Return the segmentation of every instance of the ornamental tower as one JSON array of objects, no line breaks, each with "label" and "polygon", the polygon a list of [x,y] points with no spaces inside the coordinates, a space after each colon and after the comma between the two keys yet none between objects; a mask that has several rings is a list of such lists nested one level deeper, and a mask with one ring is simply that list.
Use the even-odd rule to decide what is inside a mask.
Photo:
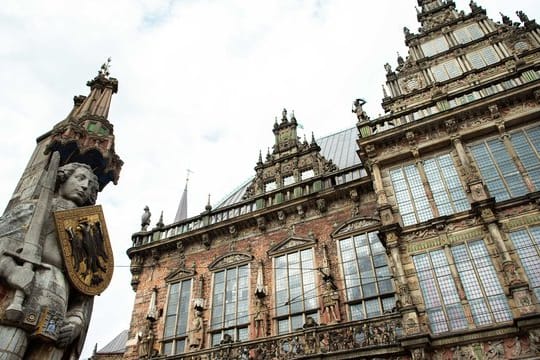
[{"label": "ornamental tower", "polygon": [[7,206],[6,211],[18,203],[37,196],[36,190],[51,153],[58,150],[60,154],[60,166],[73,162],[88,164],[99,179],[100,191],[110,182],[117,183],[123,162],[115,152],[114,135],[113,126],[108,118],[112,95],[118,91],[118,81],[109,74],[110,58],[100,69],[97,76],[86,83],[90,88],[90,94],[86,96],[80,95],[74,97],[74,106],[65,119],[59,122],[49,131],[37,138],[36,147]]}]

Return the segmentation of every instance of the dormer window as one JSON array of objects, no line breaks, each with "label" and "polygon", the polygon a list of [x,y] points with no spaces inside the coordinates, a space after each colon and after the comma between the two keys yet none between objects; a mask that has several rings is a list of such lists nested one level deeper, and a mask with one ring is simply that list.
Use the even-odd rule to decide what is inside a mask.
[{"label": "dormer window", "polygon": [[467,26],[458,29],[454,31],[454,35],[459,44],[464,44],[482,37],[484,35],[482,30],[476,22]]},{"label": "dormer window", "polygon": [[445,81],[452,78],[456,77],[462,74],[462,70],[459,64],[455,58],[450,60],[442,63],[438,65],[432,67],[431,70],[436,81],[439,82]]},{"label": "dormer window", "polygon": [[426,42],[421,45],[422,50],[425,56],[428,57],[445,51],[449,49],[449,47],[448,43],[444,37],[442,36],[441,36]]},{"label": "dormer window", "polygon": [[315,174],[313,169],[307,169],[309,170],[302,171],[301,174],[301,179],[302,181],[310,178],[314,177]]},{"label": "dormer window", "polygon": [[293,184],[295,182],[294,177],[293,175],[288,175],[290,176],[285,176],[283,179],[283,186],[287,186]]},{"label": "dormer window", "polygon": [[277,186],[276,181],[272,181],[265,183],[265,192],[270,192],[274,190],[276,190]]},{"label": "dormer window", "polygon": [[466,54],[466,58],[474,69],[479,69],[484,67],[495,63],[499,61],[500,59],[493,46],[488,46]]}]

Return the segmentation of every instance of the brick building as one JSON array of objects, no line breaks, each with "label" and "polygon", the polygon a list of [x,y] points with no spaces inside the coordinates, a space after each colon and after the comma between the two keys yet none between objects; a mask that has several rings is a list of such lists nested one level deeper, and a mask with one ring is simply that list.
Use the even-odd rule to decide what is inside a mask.
[{"label": "brick building", "polygon": [[518,10],[518,23],[503,15],[499,23],[487,17],[484,9],[471,0],[469,12],[457,10],[452,0],[418,0],[418,34],[404,28],[405,42],[410,50],[405,58],[399,57],[397,69],[386,64],[387,79],[382,105],[386,114],[373,120],[362,110],[363,99],[356,100],[353,107],[358,119],[357,125],[321,139],[299,139],[295,115],[284,112],[272,127],[276,142],[266,156],[260,155],[252,178],[214,208],[208,205],[204,213],[166,225],[159,221],[154,228],[143,227],[132,236],[133,246],[127,251],[131,261],[132,283],[136,296],[124,359],[164,356],[173,359],[356,359],[361,358],[470,359],[535,358],[540,354],[540,245],[540,32],[537,23]]}]

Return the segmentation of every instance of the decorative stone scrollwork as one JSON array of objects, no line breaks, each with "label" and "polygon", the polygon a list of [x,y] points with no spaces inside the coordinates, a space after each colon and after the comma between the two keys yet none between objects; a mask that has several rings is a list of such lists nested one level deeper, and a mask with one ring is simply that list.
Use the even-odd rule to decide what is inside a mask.
[{"label": "decorative stone scrollwork", "polygon": [[212,349],[207,355],[209,359],[232,360],[255,359],[274,359],[287,360],[301,358],[308,355],[327,354],[331,352],[353,350],[357,350],[365,347],[389,345],[397,344],[401,329],[401,323],[395,319],[366,323],[356,326],[330,327],[320,326],[309,317],[302,330],[283,336],[253,344],[236,343],[225,339],[217,346]]},{"label": "decorative stone scrollwork", "polygon": [[265,231],[266,229],[266,219],[262,216],[258,217],[257,216],[256,222],[257,220],[257,226],[260,231]]},{"label": "decorative stone scrollwork", "polygon": [[208,233],[204,233],[206,234],[202,234],[201,238],[202,244],[206,250],[209,250],[211,245],[211,242],[210,237]]},{"label": "decorative stone scrollwork", "polygon": [[326,200],[324,199],[317,199],[317,201],[316,202],[318,211],[322,214],[326,212],[327,211],[327,207]]}]

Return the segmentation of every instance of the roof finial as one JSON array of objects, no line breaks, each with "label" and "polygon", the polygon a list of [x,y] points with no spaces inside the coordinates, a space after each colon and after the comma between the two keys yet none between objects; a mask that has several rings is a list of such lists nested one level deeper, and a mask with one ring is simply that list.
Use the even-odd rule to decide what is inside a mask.
[{"label": "roof finial", "polygon": [[290,121],[291,119],[291,123],[295,123],[297,122],[295,117],[294,110],[292,110],[291,116]]},{"label": "roof finial", "polygon": [[382,83],[383,97],[385,98],[389,97],[388,96],[385,85],[383,84]]},{"label": "roof finial", "polygon": [[162,228],[164,227],[163,218],[163,211],[161,211],[160,217],[157,223],[156,222],[156,227],[158,228]]},{"label": "roof finial", "polygon": [[520,11],[516,11],[516,14],[520,20],[520,21],[524,23],[529,22],[529,18],[528,17],[523,11],[519,10]]},{"label": "roof finial", "polygon": [[278,126],[278,121],[277,116],[275,116],[274,129],[278,127],[279,125]]},{"label": "roof finial", "polygon": [[398,53],[400,52],[397,52],[397,59],[398,65],[399,67],[403,66],[404,62],[404,61],[403,57]]},{"label": "roof finial", "polygon": [[314,146],[316,146],[317,145],[314,135],[313,131],[311,134],[311,144],[309,145]]},{"label": "roof finial", "polygon": [[510,18],[502,13],[500,11],[499,13],[502,19],[503,24],[510,26],[512,26],[512,22]]},{"label": "roof finial", "polygon": [[259,154],[259,156],[257,164],[259,165],[263,163],[262,156],[262,152],[260,149]]},{"label": "roof finial", "polygon": [[104,77],[107,78],[108,78],[110,74],[109,70],[111,65],[110,66],[111,61],[111,57],[108,57],[107,61],[101,65],[100,69],[98,72],[99,75]]},{"label": "roof finial", "polygon": [[210,192],[208,195],[208,199],[207,204],[205,208],[206,211],[210,211],[212,208],[210,201],[211,196]]},{"label": "roof finial", "polygon": [[282,112],[282,123],[286,123],[288,121],[287,116],[287,111],[285,107]]}]

